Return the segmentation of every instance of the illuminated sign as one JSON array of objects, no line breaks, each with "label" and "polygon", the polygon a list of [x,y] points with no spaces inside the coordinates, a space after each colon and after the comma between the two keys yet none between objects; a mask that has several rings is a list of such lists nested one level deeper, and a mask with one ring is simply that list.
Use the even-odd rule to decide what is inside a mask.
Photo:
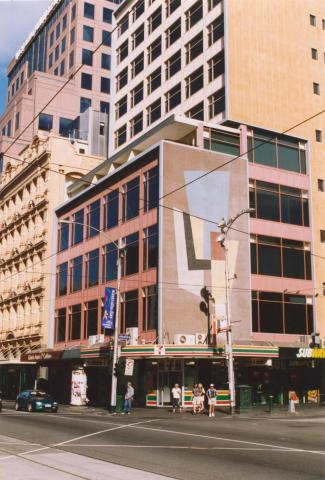
[{"label": "illuminated sign", "polygon": [[324,358],[325,360],[325,349],[319,348],[299,348],[299,350],[297,354],[296,355],[297,358],[313,358],[311,359]]}]

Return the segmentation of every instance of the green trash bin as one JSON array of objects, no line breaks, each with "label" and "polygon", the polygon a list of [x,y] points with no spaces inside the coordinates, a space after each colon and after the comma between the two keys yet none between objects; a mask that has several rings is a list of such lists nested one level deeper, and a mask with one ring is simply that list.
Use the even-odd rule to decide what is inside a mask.
[{"label": "green trash bin", "polygon": [[236,411],[240,412],[242,411],[246,411],[252,409],[252,387],[248,385],[238,385],[236,388]]},{"label": "green trash bin", "polygon": [[124,404],[124,400],[123,395],[119,395],[119,393],[116,398],[116,413],[121,413],[123,412]]}]

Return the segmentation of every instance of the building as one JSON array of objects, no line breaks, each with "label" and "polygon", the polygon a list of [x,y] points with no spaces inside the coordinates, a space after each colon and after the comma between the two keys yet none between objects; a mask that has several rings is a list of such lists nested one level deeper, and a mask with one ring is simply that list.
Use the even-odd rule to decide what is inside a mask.
[{"label": "building", "polygon": [[[20,162],[13,165],[7,163],[6,168],[1,177],[0,190],[0,330],[0,387],[5,398],[14,398],[19,389],[33,386],[36,372],[34,368],[25,363],[23,359],[24,354],[43,351],[51,344],[52,333],[49,328],[51,315],[54,307],[50,281],[55,274],[56,228],[53,222],[53,213],[56,206],[64,200],[67,186],[72,180],[81,176],[84,171],[84,164],[94,167],[103,159],[80,153],[78,145],[70,143],[68,139],[50,133],[47,137],[36,136],[31,144],[20,153]],[[64,158],[69,158],[69,167],[65,163]]]}]

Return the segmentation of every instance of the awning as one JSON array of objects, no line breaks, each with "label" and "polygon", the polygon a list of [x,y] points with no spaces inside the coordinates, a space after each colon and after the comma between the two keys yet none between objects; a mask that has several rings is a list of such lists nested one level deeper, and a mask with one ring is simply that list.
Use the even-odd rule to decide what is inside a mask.
[{"label": "awning", "polygon": [[62,360],[67,360],[72,359],[70,360],[76,359],[80,359],[80,347],[77,348],[69,349],[64,350],[62,354]]},{"label": "awning", "polygon": [[112,350],[111,346],[107,344],[96,344],[91,346],[82,346],[80,352],[80,358],[84,359],[95,358],[100,358],[105,357],[107,358]]}]

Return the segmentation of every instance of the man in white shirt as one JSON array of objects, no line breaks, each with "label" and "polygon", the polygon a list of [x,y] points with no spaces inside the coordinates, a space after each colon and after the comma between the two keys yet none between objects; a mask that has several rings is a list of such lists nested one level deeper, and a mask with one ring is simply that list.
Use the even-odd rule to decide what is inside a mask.
[{"label": "man in white shirt", "polygon": [[134,389],[131,382],[128,382],[127,387],[126,393],[124,399],[124,413],[130,414],[131,412],[132,401],[134,396]]},{"label": "man in white shirt", "polygon": [[180,412],[181,410],[180,402],[181,398],[181,393],[182,395],[181,388],[178,386],[180,385],[176,383],[172,389],[171,394],[172,392],[172,403],[173,413],[177,412],[176,411],[176,407],[177,409],[178,407]]}]

